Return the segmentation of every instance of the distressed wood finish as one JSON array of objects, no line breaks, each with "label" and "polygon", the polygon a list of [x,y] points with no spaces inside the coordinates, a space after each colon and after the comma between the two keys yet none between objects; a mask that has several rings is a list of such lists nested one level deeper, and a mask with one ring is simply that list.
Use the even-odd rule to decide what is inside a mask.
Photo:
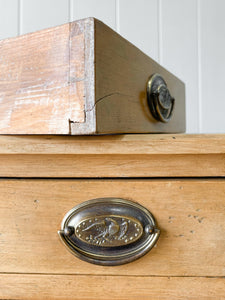
[{"label": "distressed wood finish", "polygon": [[93,81],[90,74],[92,68],[89,59],[90,53],[93,47],[90,43],[91,34],[93,25],[93,19],[88,19],[79,21],[52,28],[25,35],[19,37],[0,41],[0,133],[9,134],[70,134],[71,130],[71,123],[76,122],[82,125],[86,119],[84,97],[90,92],[89,85],[89,81]]},{"label": "distressed wood finish", "polygon": [[[0,185],[0,216],[1,224],[0,233],[1,255],[0,272],[25,273],[37,273],[111,275],[134,275],[141,276],[145,275],[162,276],[225,276],[224,238],[225,222],[224,216],[225,212],[224,200],[225,196],[225,180],[221,179],[199,180],[144,180],[138,179],[132,180],[35,180],[1,180]],[[156,247],[149,253],[138,260],[129,264],[115,267],[103,267],[89,264],[74,257],[63,246],[57,234],[64,215],[76,205],[86,200],[101,197],[113,197],[111,196],[136,201],[151,211],[155,217],[161,230],[161,235]]]},{"label": "distressed wood finish", "polygon": [[5,177],[50,177],[83,178],[90,177],[94,178],[107,177],[182,177],[218,177],[225,176],[225,154],[207,155],[119,155],[101,155],[0,155],[0,176]]},{"label": "distressed wood finish", "polygon": [[51,136],[0,136],[0,154],[17,154],[34,155],[38,154],[45,155],[113,155],[179,155],[225,154],[225,134],[210,135],[206,134],[197,135],[191,134],[181,134],[177,135],[167,134],[151,134],[133,134],[131,135],[118,135],[96,136],[83,136],[73,137]]},{"label": "distressed wood finish", "polygon": [[[185,132],[185,107],[184,84],[174,76],[104,24],[93,18],[88,18],[60,26],[6,40],[0,41],[0,134],[58,134],[69,135],[123,133],[174,132]],[[157,122],[152,116],[148,107],[146,93],[146,85],[149,78],[154,73],[160,73],[164,78],[172,95],[176,100],[173,116],[169,123]]]},{"label": "distressed wood finish", "polygon": [[190,177],[225,176],[225,135],[123,135],[119,136],[85,137],[54,137],[50,136],[46,137],[36,136],[0,136],[0,176],[5,177],[169,177]]},{"label": "distressed wood finish", "polygon": [[179,300],[183,299],[188,300],[220,300],[224,299],[224,279],[220,278],[202,278],[156,277],[112,276],[96,276],[58,275],[32,275],[6,274],[0,276],[0,297],[3,299],[16,299],[20,300],[41,299],[66,299],[70,300],[74,299],[79,300],[97,299],[134,300],[138,298],[150,300],[169,300],[167,299]]},{"label": "distressed wood finish", "polygon": [[[95,53],[96,61],[96,106],[97,126],[96,131],[100,133],[146,133],[153,132],[160,133],[164,132],[177,133],[185,131],[185,92],[184,83],[163,68],[130,43],[101,22],[96,22],[96,49]],[[149,110],[146,97],[146,85],[149,78],[153,73],[158,73],[163,76],[167,84],[171,94],[175,99],[175,104],[173,116],[168,123],[164,123],[155,121]]]}]

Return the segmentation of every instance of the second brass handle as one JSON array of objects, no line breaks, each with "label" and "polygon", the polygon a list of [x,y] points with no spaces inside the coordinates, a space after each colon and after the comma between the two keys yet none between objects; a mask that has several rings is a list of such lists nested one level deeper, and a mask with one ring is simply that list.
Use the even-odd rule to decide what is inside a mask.
[{"label": "second brass handle", "polygon": [[161,122],[166,123],[171,119],[174,108],[175,99],[171,96],[166,83],[162,76],[158,74],[153,74],[150,78],[147,84],[147,99],[149,108],[151,112],[151,113],[156,120]]}]

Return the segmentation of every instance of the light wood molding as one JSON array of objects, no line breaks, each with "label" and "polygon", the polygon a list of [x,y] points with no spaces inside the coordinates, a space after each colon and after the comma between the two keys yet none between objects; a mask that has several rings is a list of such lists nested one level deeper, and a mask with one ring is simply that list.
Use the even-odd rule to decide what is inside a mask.
[{"label": "light wood molding", "polygon": [[24,300],[55,299],[82,300],[95,299],[104,300],[108,299],[123,300],[134,300],[138,298],[149,300],[169,300],[167,299],[179,300],[183,299],[188,300],[197,300],[201,299],[208,300],[220,300],[224,299],[224,278],[215,278],[177,277],[157,277],[145,276],[141,277],[131,276],[95,276],[63,275],[13,274],[4,274],[0,276],[0,296],[2,299],[15,300]]},{"label": "light wood molding", "polygon": [[109,177],[184,177],[225,177],[225,168],[224,164],[225,158],[225,154],[209,155],[201,155],[0,155],[0,177],[20,177],[24,178],[28,177],[46,177],[59,178],[63,177],[68,178],[85,178],[90,177],[94,178]]},{"label": "light wood molding", "polygon": [[40,154],[49,155],[53,154],[74,155],[141,155],[167,155],[186,154],[190,155],[195,154],[225,154],[225,134],[155,134],[132,134],[130,135],[115,135],[93,136],[78,136],[70,137],[60,136],[20,135],[16,136],[10,135],[6,135],[0,136],[0,155],[5,154]]},{"label": "light wood molding", "polygon": [[225,135],[133,135],[74,137],[50,136],[0,136],[0,176],[5,177],[192,177],[225,176]]}]

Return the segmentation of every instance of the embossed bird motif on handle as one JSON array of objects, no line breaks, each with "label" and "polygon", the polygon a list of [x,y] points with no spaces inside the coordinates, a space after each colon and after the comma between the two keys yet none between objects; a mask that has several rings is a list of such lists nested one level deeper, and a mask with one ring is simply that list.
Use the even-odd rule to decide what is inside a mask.
[{"label": "embossed bird motif on handle", "polygon": [[125,221],[119,225],[117,221],[111,218],[107,217],[105,219],[91,224],[91,225],[82,230],[83,231],[93,231],[93,230],[98,232],[98,234],[94,236],[94,239],[102,238],[105,239],[115,236],[119,239],[120,239],[126,234],[128,227],[128,223],[129,222]]}]

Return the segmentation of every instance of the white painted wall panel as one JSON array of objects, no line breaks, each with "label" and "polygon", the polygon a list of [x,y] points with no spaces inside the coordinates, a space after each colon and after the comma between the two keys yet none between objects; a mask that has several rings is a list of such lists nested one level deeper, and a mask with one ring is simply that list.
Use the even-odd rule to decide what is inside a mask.
[{"label": "white painted wall panel", "polygon": [[225,100],[223,95],[225,75],[225,16],[225,0],[0,0],[0,39],[1,39],[58,25],[77,19],[94,16],[116,30],[123,36],[184,81],[186,85],[187,113],[187,132],[192,133],[202,132],[207,133],[225,133]]},{"label": "white painted wall panel", "polygon": [[197,19],[197,4],[196,0],[161,0],[161,22],[160,20],[161,28],[161,64],[185,82],[186,88],[186,106],[187,132],[197,133],[199,130],[199,105],[198,101],[199,97],[198,88],[198,64]]},{"label": "white painted wall panel", "polygon": [[65,23],[69,21],[69,0],[21,0],[21,32],[22,34],[54,26],[59,25]]},{"label": "white painted wall panel", "polygon": [[84,18],[89,17],[94,17],[102,21],[109,26],[114,29],[116,28],[116,0],[71,0],[71,20],[75,20]]},{"label": "white painted wall panel", "polygon": [[135,45],[145,53],[150,56],[155,60],[158,61],[159,57],[158,17],[158,0],[118,0],[118,8],[117,10],[119,22],[118,23],[118,30],[120,34],[128,40]]},{"label": "white painted wall panel", "polygon": [[2,39],[12,37],[17,35],[18,33],[18,0],[0,0],[0,39]]},{"label": "white painted wall panel", "polygon": [[200,56],[201,78],[201,86],[202,90],[201,95],[201,110],[202,108],[201,117],[202,122],[201,125],[201,131],[211,133],[225,133],[225,98],[224,94],[225,80],[225,16],[224,18],[225,10],[225,0],[200,0],[200,31],[201,35],[200,43],[201,49]]}]

